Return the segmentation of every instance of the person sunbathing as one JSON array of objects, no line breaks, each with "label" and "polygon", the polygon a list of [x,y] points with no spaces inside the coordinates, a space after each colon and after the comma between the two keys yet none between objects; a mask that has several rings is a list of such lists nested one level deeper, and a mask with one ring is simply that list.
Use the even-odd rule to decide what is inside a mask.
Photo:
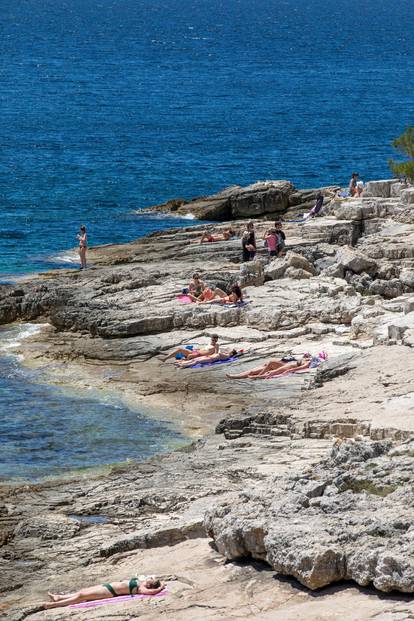
[{"label": "person sunbathing", "polygon": [[190,360],[202,356],[208,356],[219,352],[219,347],[218,343],[219,337],[216,333],[211,336],[211,341],[209,346],[203,349],[188,349],[181,347],[177,348],[163,359],[164,362],[170,358],[175,357],[179,355],[183,356],[186,360]]},{"label": "person sunbathing", "polygon": [[196,302],[201,303],[206,303],[211,301],[215,299],[215,288],[214,290],[209,287],[206,287],[202,292],[198,299],[197,298]]},{"label": "person sunbathing", "polygon": [[189,284],[188,291],[186,291],[186,295],[194,302],[198,300],[201,296],[206,287],[205,283],[201,279],[199,273],[194,273],[192,279],[192,280]]},{"label": "person sunbathing", "polygon": [[227,241],[236,234],[232,229],[227,229],[222,232],[224,233],[212,235],[208,230],[204,232],[199,240],[195,240],[191,243],[200,243],[198,244],[207,243],[222,241]]},{"label": "person sunbathing", "polygon": [[227,360],[232,357],[237,355],[239,352],[234,349],[230,351],[225,351],[219,352],[204,356],[200,356],[191,360],[186,360],[181,362],[177,362],[177,366],[181,368],[187,368],[195,366],[199,364],[211,363],[219,361],[223,361]]},{"label": "person sunbathing", "polygon": [[241,379],[245,378],[256,379],[262,379],[274,377],[293,372],[305,370],[309,368],[312,362],[312,356],[306,352],[301,359],[291,358],[271,360],[260,367],[251,370],[236,374],[227,374],[226,377],[230,379]]},{"label": "person sunbathing", "polygon": [[199,302],[204,303],[218,303],[227,304],[238,303],[243,302],[243,295],[241,287],[238,285],[232,285],[231,289],[229,294],[217,287],[212,291],[213,295],[210,299],[205,299]]},{"label": "person sunbathing", "polygon": [[159,580],[154,578],[148,578],[141,582],[136,578],[132,578],[127,580],[110,583],[105,583],[82,589],[78,591],[61,595],[59,594],[47,593],[52,601],[43,604],[45,609],[50,609],[67,606],[84,602],[97,600],[124,595],[133,595],[137,594],[148,595],[155,595],[164,589],[165,584]]}]

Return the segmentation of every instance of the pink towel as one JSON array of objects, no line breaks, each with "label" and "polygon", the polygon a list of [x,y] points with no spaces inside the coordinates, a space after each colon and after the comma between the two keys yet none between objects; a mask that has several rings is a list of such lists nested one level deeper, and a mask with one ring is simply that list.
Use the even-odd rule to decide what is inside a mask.
[{"label": "pink towel", "polygon": [[184,294],[181,294],[177,296],[177,298],[181,303],[188,304],[193,303],[193,301],[189,296]]},{"label": "pink towel", "polygon": [[78,604],[74,604],[67,607],[71,608],[91,608],[100,606],[108,604],[115,604],[123,602],[126,602],[137,599],[146,599],[154,597],[162,597],[168,594],[168,591],[165,589],[159,593],[155,595],[143,595],[145,594],[129,595],[119,596],[96,600],[83,602]]}]

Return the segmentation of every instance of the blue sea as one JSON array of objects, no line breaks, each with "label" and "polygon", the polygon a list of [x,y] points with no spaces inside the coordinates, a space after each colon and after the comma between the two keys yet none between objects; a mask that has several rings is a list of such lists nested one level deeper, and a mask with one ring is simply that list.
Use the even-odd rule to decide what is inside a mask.
[{"label": "blue sea", "polygon": [[[67,250],[75,246],[79,224],[87,224],[90,244],[125,242],[157,229],[190,224],[186,220],[135,215],[135,210],[176,197],[189,197],[210,193],[234,183],[247,184],[257,180],[286,178],[303,188],[335,183],[346,184],[353,170],[364,180],[389,176],[387,160],[393,153],[390,142],[414,121],[414,6],[411,0],[191,0],[2,0],[0,27],[0,141],[0,280],[7,280],[22,274],[67,265]],[[1,411],[12,411],[13,393],[0,392]]]}]

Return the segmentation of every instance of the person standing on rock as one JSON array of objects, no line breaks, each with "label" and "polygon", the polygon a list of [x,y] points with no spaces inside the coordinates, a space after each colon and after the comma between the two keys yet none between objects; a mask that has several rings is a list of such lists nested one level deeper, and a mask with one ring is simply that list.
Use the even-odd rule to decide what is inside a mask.
[{"label": "person standing on rock", "polygon": [[80,232],[77,236],[79,243],[80,267],[81,270],[86,268],[86,261],[87,241],[87,237],[86,228],[83,224],[80,228]]},{"label": "person standing on rock", "polygon": [[281,222],[280,220],[275,222],[275,227],[278,238],[278,256],[284,256],[285,252],[285,248],[286,236],[282,228],[282,220]]},{"label": "person standing on rock", "polygon": [[278,237],[277,232],[275,228],[273,228],[266,231],[265,236],[266,245],[270,257],[276,257],[278,253]]},{"label": "person standing on rock", "polygon": [[248,261],[253,260],[256,254],[256,241],[255,236],[254,225],[252,221],[247,224],[247,228],[242,237],[243,263]]}]

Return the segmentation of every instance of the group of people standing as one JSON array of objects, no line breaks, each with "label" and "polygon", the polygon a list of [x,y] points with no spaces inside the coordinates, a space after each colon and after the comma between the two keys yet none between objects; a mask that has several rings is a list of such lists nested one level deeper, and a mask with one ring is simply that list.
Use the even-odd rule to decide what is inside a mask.
[{"label": "group of people standing", "polygon": [[[282,221],[276,221],[273,227],[266,230],[263,239],[264,244],[268,251],[269,257],[274,257],[283,255],[285,250],[285,244],[286,236],[282,228]],[[242,244],[243,262],[251,261],[255,258],[257,250],[256,237],[253,222],[249,222],[242,236]]]}]

